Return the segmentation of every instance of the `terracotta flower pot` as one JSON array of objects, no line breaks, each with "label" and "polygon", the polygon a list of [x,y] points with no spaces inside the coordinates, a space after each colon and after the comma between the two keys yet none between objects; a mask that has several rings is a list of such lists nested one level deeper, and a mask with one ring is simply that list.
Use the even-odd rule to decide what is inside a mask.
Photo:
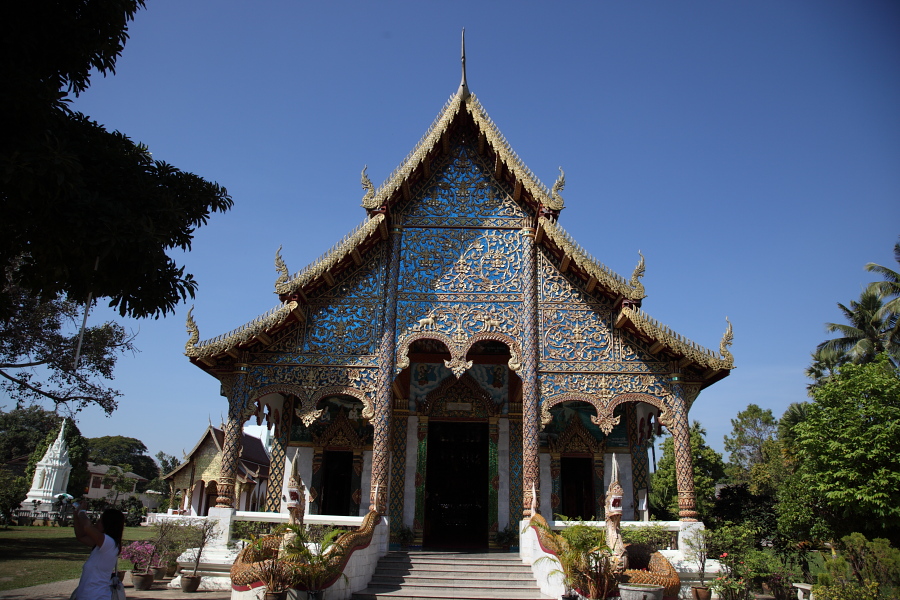
[{"label": "terracotta flower pot", "polygon": [[202,580],[202,576],[199,575],[195,576],[186,575],[182,575],[180,582],[182,591],[188,593],[196,593]]},{"label": "terracotta flower pot", "polygon": [[154,579],[153,573],[136,573],[132,572],[132,582],[135,590],[147,590],[151,589]]},{"label": "terracotta flower pot", "polygon": [[264,600],[286,600],[287,594],[287,590],[283,591],[275,592],[266,591],[264,595]]},{"label": "terracotta flower pot", "polygon": [[712,593],[708,587],[704,586],[693,586],[692,591],[694,600],[710,600]]},{"label": "terracotta flower pot", "polygon": [[161,566],[159,567],[152,567],[151,570],[155,581],[163,580],[166,576],[167,566]]}]

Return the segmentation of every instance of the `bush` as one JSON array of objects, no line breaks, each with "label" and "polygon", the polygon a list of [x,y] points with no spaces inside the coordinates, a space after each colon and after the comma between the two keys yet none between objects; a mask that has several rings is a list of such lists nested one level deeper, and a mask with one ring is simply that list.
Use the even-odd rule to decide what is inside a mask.
[{"label": "bush", "polygon": [[674,532],[669,532],[661,523],[654,523],[647,526],[627,526],[622,529],[623,542],[626,544],[645,544],[651,548],[651,552],[655,552],[661,549],[667,549],[672,546]]},{"label": "bush", "polygon": [[562,530],[559,535],[566,541],[571,548],[579,552],[589,552],[596,547],[606,548],[606,533],[604,529],[598,527],[586,525],[583,523],[577,523]]},{"label": "bush", "polygon": [[231,536],[233,540],[241,540],[248,541],[254,538],[271,534],[278,528],[279,524],[275,523],[255,521],[237,521],[232,523],[232,531]]},{"label": "bush", "polygon": [[865,600],[887,600],[896,598],[900,588],[900,549],[892,548],[886,539],[867,540],[862,533],[853,533],[844,537],[837,546],[838,555],[827,559],[825,563],[826,572],[819,575],[819,581],[814,592],[816,598],[824,598],[828,600],[843,600],[843,598],[857,598]]}]

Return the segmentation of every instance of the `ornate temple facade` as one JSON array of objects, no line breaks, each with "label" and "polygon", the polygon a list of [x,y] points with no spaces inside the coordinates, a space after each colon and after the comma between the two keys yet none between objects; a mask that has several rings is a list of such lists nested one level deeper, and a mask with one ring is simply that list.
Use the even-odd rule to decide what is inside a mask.
[{"label": "ornate temple facade", "polygon": [[283,482],[294,464],[309,489],[309,514],[359,515],[375,507],[389,516],[393,536],[405,525],[415,532],[417,543],[433,546],[489,547],[499,529],[530,514],[533,506],[549,518],[554,514],[603,518],[604,495],[615,452],[624,493],[624,519],[635,519],[649,484],[647,449],[652,432],[665,425],[675,439],[680,518],[696,519],[687,413],[702,389],[728,375],[733,366],[730,323],[718,352],[705,349],[668,329],[642,311],[644,257],[627,280],[591,257],[559,224],[565,174],[549,189],[523,164],[467,86],[464,73],[462,82],[418,145],[377,190],[363,171],[365,220],[321,258],[293,275],[276,253],[278,307],[230,333],[203,342],[190,312],[186,353],[192,362],[219,380],[229,404],[216,506],[235,509],[235,483],[243,424],[252,417],[274,428],[269,487],[262,511],[283,511]]}]

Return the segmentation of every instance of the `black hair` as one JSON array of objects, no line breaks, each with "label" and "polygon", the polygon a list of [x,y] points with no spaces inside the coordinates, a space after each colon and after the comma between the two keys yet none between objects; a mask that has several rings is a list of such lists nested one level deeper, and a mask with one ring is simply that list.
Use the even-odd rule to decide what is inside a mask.
[{"label": "black hair", "polygon": [[114,540],[117,549],[121,550],[121,544],[124,531],[125,521],[124,513],[116,509],[108,508],[101,515],[100,520],[103,526],[104,533]]}]

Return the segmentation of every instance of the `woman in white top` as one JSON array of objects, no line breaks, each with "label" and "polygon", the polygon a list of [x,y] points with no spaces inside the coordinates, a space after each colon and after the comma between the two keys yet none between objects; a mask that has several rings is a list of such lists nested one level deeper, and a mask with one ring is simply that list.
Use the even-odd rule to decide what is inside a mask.
[{"label": "woman in white top", "polygon": [[78,600],[109,600],[111,595],[110,583],[111,577],[116,568],[124,527],[124,514],[116,509],[106,509],[96,523],[91,523],[90,519],[81,507],[81,503],[75,503],[74,531],[77,540],[93,548],[89,557],[84,565],[78,586],[73,597]]}]

